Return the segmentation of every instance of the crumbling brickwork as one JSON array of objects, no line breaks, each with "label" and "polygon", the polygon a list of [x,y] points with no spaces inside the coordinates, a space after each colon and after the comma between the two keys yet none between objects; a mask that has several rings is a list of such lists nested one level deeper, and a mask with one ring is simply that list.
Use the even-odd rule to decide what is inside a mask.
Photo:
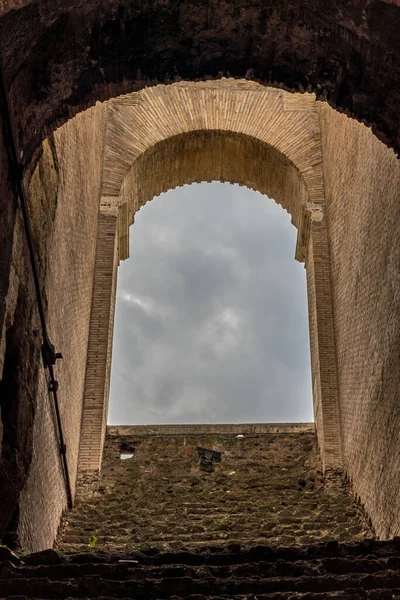
[{"label": "crumbling brickwork", "polygon": [[[359,540],[372,535],[361,510],[351,499],[340,477],[324,481],[316,444],[314,426],[260,425],[256,434],[243,425],[244,434],[230,433],[230,426],[220,425],[218,433],[207,433],[207,427],[182,427],[178,434],[173,427],[139,427],[135,435],[135,427],[111,427],[107,437],[99,492],[80,500],[76,507],[66,518],[60,548],[77,550],[87,547],[89,537],[97,537],[96,549],[132,551],[144,547],[157,547],[163,550],[200,549],[207,546],[237,544],[265,544],[283,546],[333,540]],[[221,460],[211,471],[203,469],[198,456],[198,446],[221,452]],[[130,457],[121,460],[121,453]]]}]

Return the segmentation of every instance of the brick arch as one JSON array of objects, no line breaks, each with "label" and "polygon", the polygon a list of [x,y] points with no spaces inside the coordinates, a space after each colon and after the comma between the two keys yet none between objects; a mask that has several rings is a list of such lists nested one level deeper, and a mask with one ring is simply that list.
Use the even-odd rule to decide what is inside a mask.
[{"label": "brick arch", "polygon": [[224,131],[202,130],[178,135],[158,143],[147,150],[135,160],[124,179],[121,189],[121,198],[128,201],[129,211],[128,216],[130,225],[134,222],[134,216],[145,204],[161,194],[175,188],[196,183],[224,182],[241,186],[257,191],[271,198],[292,216],[292,223],[298,228],[302,209],[307,210],[309,197],[307,185],[299,172],[292,162],[274,148],[246,135]]},{"label": "brick arch", "polygon": [[[193,181],[225,179],[257,189],[273,198],[287,210],[299,231],[298,258],[305,261],[310,214],[324,210],[324,200],[320,122],[320,105],[313,94],[293,94],[243,80],[223,79],[217,82],[180,83],[169,86],[161,85],[115,99],[108,103],[103,165],[102,202],[104,206],[120,204],[128,207],[127,226],[132,222],[135,211],[154,196],[174,186]],[[162,170],[155,164],[150,174],[143,171],[147,162],[156,159],[160,151],[164,153]],[[120,245],[120,258],[127,256],[127,227],[124,228],[125,243]],[[228,157],[235,152],[235,169]],[[207,134],[214,132],[214,146]],[[168,175],[164,165],[168,165]]]},{"label": "brick arch", "polygon": [[[132,225],[136,212],[155,197],[174,188],[189,184],[216,181],[240,185],[262,193],[272,199],[291,215],[293,223],[298,230],[296,258],[304,263],[306,256],[311,216],[318,214],[322,216],[324,205],[322,194],[315,203],[310,203],[307,185],[296,167],[283,155],[274,148],[255,139],[241,134],[223,131],[204,130],[181,134],[157,143],[139,156],[134,162],[124,178],[118,202],[127,207],[127,226]],[[127,257],[129,231],[120,224],[120,259]],[[103,205],[107,205],[111,197],[102,197]]]},{"label": "brick arch", "polygon": [[211,5],[195,2],[176,3],[171,0],[162,3],[152,0],[138,7],[136,3],[117,0],[93,0],[83,3],[79,0],[35,0],[14,0],[1,3],[1,36],[11,101],[19,131],[20,143],[29,159],[44,137],[71,117],[99,101],[160,83],[169,83],[179,80],[214,79],[226,75],[252,78],[265,85],[273,85],[293,91],[314,91],[319,97],[359,120],[369,123],[380,138],[398,151],[400,146],[398,134],[400,98],[399,41],[400,8],[397,0],[378,0],[355,2],[340,0],[328,9],[324,0],[277,0],[239,5],[235,2],[216,2]]},{"label": "brick arch", "polygon": [[[337,112],[341,111],[372,126],[375,135],[399,152],[400,76],[399,0],[339,0],[328,7],[325,0],[289,0],[249,3],[238,8],[238,2],[213,2],[211,8],[193,0],[184,3],[148,1],[137,10],[137,3],[114,0],[34,0],[9,0],[0,5],[4,13],[0,20],[0,43],[4,56],[6,81],[19,144],[28,163],[43,138],[78,113],[101,101],[159,84],[193,80],[213,81],[227,75],[291,91],[312,91],[339,110],[334,112],[325,102],[321,108],[330,254],[328,261],[324,222],[314,222],[307,258],[307,275],[312,285],[321,284],[318,301],[328,315],[332,312],[329,277],[332,273],[345,466],[382,535],[398,534],[400,528],[396,501],[399,497],[398,458],[396,454],[397,393],[399,388],[397,307],[398,257],[397,231],[399,164],[394,155],[358,123]],[[11,183],[13,175],[7,162],[7,139],[1,141],[1,212],[4,225],[0,232],[0,279],[5,282],[5,294],[12,295],[11,272],[15,215]],[[310,331],[317,345],[332,338],[332,331],[321,319],[316,296],[310,298]],[[317,396],[322,394],[320,361],[329,366],[330,354],[317,354],[312,379]],[[6,302],[0,301],[0,325],[5,332]],[[101,218],[105,222],[115,219],[103,204]],[[35,306],[31,292],[26,288],[26,306]],[[30,320],[21,316],[21,329],[28,333]],[[325,380],[325,394],[336,396]],[[316,253],[325,260],[313,260]],[[111,196],[109,210],[116,197]]]},{"label": "brick arch", "polygon": [[247,186],[271,197],[290,213],[298,232],[296,258],[307,265],[314,408],[318,437],[324,468],[341,468],[341,447],[332,305],[322,165],[319,104],[313,95],[292,94],[243,81],[224,80],[216,83],[194,83],[159,86],[110,101],[108,105],[102,170],[103,176],[96,269],[93,296],[91,325],[79,462],[80,488],[87,478],[97,477],[100,469],[107,416],[111,358],[113,321],[118,260],[127,258],[129,251],[129,228],[137,211],[155,196],[174,187],[196,182],[218,180]]}]

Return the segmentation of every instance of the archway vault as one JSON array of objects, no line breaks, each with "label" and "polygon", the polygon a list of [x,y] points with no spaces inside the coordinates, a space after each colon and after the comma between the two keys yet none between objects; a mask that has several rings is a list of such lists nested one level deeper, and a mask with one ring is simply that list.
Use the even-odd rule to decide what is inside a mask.
[{"label": "archway vault", "polygon": [[341,468],[341,449],[335,349],[327,232],[324,215],[325,209],[319,106],[312,94],[292,94],[245,81],[228,80],[211,83],[183,83],[146,89],[108,102],[103,159],[100,216],[93,294],[79,467],[83,481],[100,470],[107,414],[116,283],[118,262],[129,256],[129,226],[133,223],[135,212],[155,196],[172,188],[194,182],[225,181],[249,187],[270,196],[290,213],[298,231],[296,258],[306,263],[307,271],[314,408],[318,437],[324,468]]},{"label": "archway vault", "polygon": [[[152,197],[175,186],[198,181],[223,180],[247,186],[267,194],[278,202],[290,213],[299,233],[296,255],[297,260],[305,261],[310,215],[321,214],[324,204],[324,197],[319,107],[313,94],[294,94],[271,88],[266,88],[253,82],[224,79],[216,82],[180,83],[167,86],[161,85],[112,100],[108,104],[103,167],[102,208],[118,206],[121,214],[120,229],[120,259],[126,258],[128,251],[127,227],[132,223],[136,210]],[[210,142],[210,132],[217,133]]]},{"label": "archway vault", "polygon": [[[324,427],[337,413],[337,381],[339,385],[343,464],[380,536],[399,535],[400,461],[398,449],[400,371],[397,358],[399,354],[399,282],[400,164],[390,147],[399,153],[400,59],[400,0],[338,0],[330,6],[323,0],[275,0],[250,3],[226,2],[206,3],[150,0],[144,3],[116,0],[0,0],[0,42],[8,98],[21,158],[28,176],[34,172],[31,190],[36,212],[37,245],[43,261],[42,283],[48,294],[49,326],[53,340],[67,358],[59,370],[61,389],[65,390],[61,410],[67,433],[67,451],[75,480],[78,452],[83,391],[86,371],[84,433],[92,403],[92,449],[99,468],[106,409],[115,277],[118,260],[128,255],[128,227],[136,210],[152,195],[190,178],[179,148],[192,155],[215,156],[218,144],[225,162],[206,175],[262,188],[261,172],[235,170],[233,179],[223,146],[236,156],[254,156],[254,149],[268,157],[268,164],[285,164],[277,170],[288,185],[274,186],[265,173],[265,191],[289,210],[300,233],[296,256],[306,262],[309,291],[314,401],[319,439],[325,458],[341,463],[334,441],[340,438],[339,426]],[[21,361],[20,388],[12,399],[13,410],[11,455],[16,462],[3,461],[0,532],[14,509],[30,470],[21,504],[21,523],[35,524],[35,533],[24,538],[53,540],[64,503],[61,476],[50,467],[49,456],[60,457],[39,410],[33,422],[36,404],[45,411],[38,387],[39,345],[33,320],[35,300],[25,269],[23,237],[19,229],[17,205],[11,183],[15,172],[7,157],[9,138],[4,130],[1,142],[1,231],[0,372],[6,350],[6,332],[16,318]],[[290,177],[299,184],[296,207],[288,205]],[[95,304],[102,284],[109,290],[105,306]],[[96,345],[95,321],[108,345]],[[309,95],[287,94],[278,88],[298,92],[314,92],[321,103]],[[205,178],[205,172],[192,168],[192,181]],[[30,418],[17,424],[20,405]],[[89,318],[93,290],[88,361],[86,365]],[[321,401],[325,397],[326,417],[321,428]],[[36,455],[28,443],[33,435]],[[92,283],[97,239],[95,279]]]},{"label": "archway vault", "polygon": [[399,0],[338,0],[329,8],[323,0],[275,0],[244,3],[233,1],[212,3],[192,1],[184,2],[151,0],[141,3],[125,0],[93,0],[83,3],[79,0],[0,0],[1,44],[4,54],[6,75],[22,148],[29,159],[45,137],[71,117],[96,103],[152,85],[182,80],[215,79],[223,75],[253,79],[265,85],[276,85],[292,91],[314,91],[318,97],[359,120],[370,124],[378,136],[394,149],[399,150],[399,65],[400,47],[398,32],[400,17]]}]

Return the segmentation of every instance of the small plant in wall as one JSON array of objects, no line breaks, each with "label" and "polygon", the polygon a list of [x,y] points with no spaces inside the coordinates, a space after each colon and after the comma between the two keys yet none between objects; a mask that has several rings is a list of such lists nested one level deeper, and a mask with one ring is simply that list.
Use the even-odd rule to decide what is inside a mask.
[{"label": "small plant in wall", "polygon": [[98,537],[95,535],[93,535],[88,538],[88,547],[91,548],[95,547],[98,541]]}]

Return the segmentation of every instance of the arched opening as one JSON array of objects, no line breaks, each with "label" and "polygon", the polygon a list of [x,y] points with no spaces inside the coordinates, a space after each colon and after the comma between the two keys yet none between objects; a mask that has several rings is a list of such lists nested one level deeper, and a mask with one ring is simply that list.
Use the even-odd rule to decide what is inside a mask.
[{"label": "arched opening", "polygon": [[[313,96],[293,96],[276,90],[263,91],[260,86],[244,82],[238,94],[229,80],[219,84],[177,84],[169,87],[161,86],[119,99],[108,109],[98,244],[92,310],[91,337],[89,344],[84,413],[80,446],[79,469],[87,476],[88,472],[99,473],[105,434],[111,359],[111,345],[118,260],[128,257],[128,228],[138,210],[156,195],[186,183],[218,181],[236,183],[261,192],[273,198],[288,211],[298,231],[295,256],[307,266],[314,411],[324,469],[338,467],[341,463],[341,448],[330,275],[329,271],[326,221],[324,217],[324,198],[319,113]],[[183,98],[191,108],[183,112]],[[99,374],[99,363],[105,366]],[[162,119],[155,118],[157,114],[164,115]]]},{"label": "arched opening", "polygon": [[178,423],[198,423],[309,422],[313,419],[305,271],[302,265],[294,260],[296,233],[288,214],[268,198],[247,188],[218,183],[187,185],[162,194],[140,210],[130,233],[130,258],[119,266],[109,413],[108,422],[113,425]]},{"label": "arched opening", "polygon": [[[224,81],[162,86],[100,104],[70,120],[44,143],[42,157],[37,156],[25,173],[30,190],[35,240],[41,262],[51,336],[65,356],[63,366],[58,368],[68,456],[74,481],[78,466],[79,442],[85,439],[79,426],[90,355],[91,316],[96,314],[91,304],[96,286],[92,272],[101,259],[95,254],[104,239],[112,240],[110,272],[127,255],[129,226],[136,210],[151,198],[175,185],[213,179],[242,183],[257,189],[265,182],[264,192],[282,204],[297,197],[290,210],[299,232],[296,255],[307,264],[308,286],[316,289],[309,306],[311,336],[317,349],[323,347],[313,364],[314,400],[324,395],[332,400],[339,391],[340,421],[326,430],[343,441],[343,466],[371,516],[380,536],[387,537],[399,531],[397,504],[398,488],[396,445],[398,369],[395,363],[398,337],[397,315],[398,213],[399,166],[394,155],[363,126],[310,97],[263,88],[249,81]],[[24,295],[28,307],[20,328],[28,333],[25,342],[37,351],[23,372],[23,390],[31,373],[39,387],[36,400],[26,404],[18,432],[21,438],[34,427],[32,447],[26,451],[27,476],[16,481],[16,496],[24,483],[19,528],[30,547],[43,548],[54,537],[65,502],[58,447],[50,431],[45,379],[37,374],[40,361],[32,291],[26,274],[29,266],[23,253],[23,232],[19,221],[10,219],[12,231],[5,247],[0,268],[6,268],[3,334],[13,321],[18,296]],[[31,124],[37,124],[35,148],[43,134],[40,123],[45,121],[51,131],[56,121],[52,109],[38,99],[41,109],[33,119],[35,100],[24,113],[27,125],[21,137],[32,135]],[[219,161],[223,148],[249,159],[241,162],[243,173]],[[96,458],[100,461],[104,419],[98,419],[87,440],[97,440]],[[101,366],[102,413],[106,405],[107,359]],[[68,111],[57,94],[50,97],[60,102],[59,125],[64,122]],[[70,103],[70,116],[84,107]],[[4,178],[5,198],[10,198],[9,182]],[[337,367],[338,390],[331,384],[337,376],[329,367]],[[322,432],[321,413],[317,411],[317,429]],[[7,74],[16,86],[11,72],[15,65],[10,61]],[[334,339],[337,348],[327,352],[327,344]],[[106,309],[110,318],[111,281]],[[88,104],[99,98],[90,91]],[[12,211],[6,206],[5,223]],[[56,467],[47,466],[50,455]],[[29,141],[25,155],[29,163]],[[323,318],[331,317],[329,328]]]}]

